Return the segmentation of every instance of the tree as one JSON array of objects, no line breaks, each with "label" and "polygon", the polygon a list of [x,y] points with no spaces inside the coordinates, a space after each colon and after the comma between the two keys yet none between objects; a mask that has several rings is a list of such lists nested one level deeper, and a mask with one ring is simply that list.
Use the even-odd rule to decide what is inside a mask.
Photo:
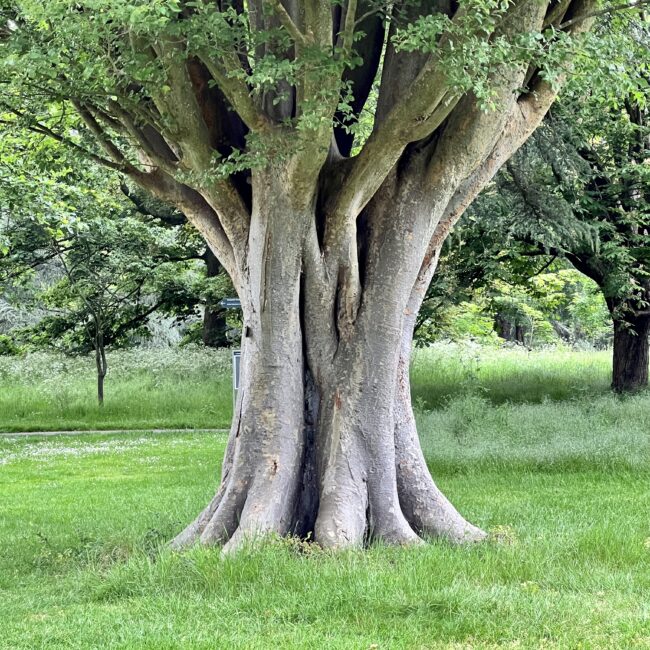
[{"label": "tree", "polygon": [[[416,543],[429,534],[460,542],[482,539],[485,534],[462,517],[433,483],[420,448],[411,409],[408,370],[414,320],[448,230],[496,171],[538,126],[583,46],[580,35],[588,30],[597,12],[591,0],[388,3],[318,0],[215,3],[174,0],[146,3],[24,0],[10,3],[5,23],[1,78],[7,82],[3,102],[8,118],[69,144],[179,208],[199,230],[229,274],[242,302],[243,321],[241,388],[223,466],[221,487],[203,512],[175,541],[175,545],[222,542],[233,550],[249,537],[270,533],[308,535],[327,547],[358,545],[372,538],[395,544]],[[73,109],[102,150],[93,150],[85,135],[58,132],[55,119],[39,110],[44,94],[57,103],[56,115]],[[365,143],[354,142],[355,127],[374,85],[378,91],[372,132]]]},{"label": "tree", "polygon": [[[218,300],[233,293],[222,269],[201,237],[190,226],[182,213],[131,188],[112,171],[80,165],[63,144],[28,130],[19,130],[4,136],[0,145],[0,293],[23,317],[12,316],[12,335],[17,341],[6,349],[16,350],[16,344],[54,346],[68,353],[83,354],[95,349],[95,337],[86,326],[88,317],[96,324],[101,315],[103,346],[131,344],[138,337],[149,336],[148,317],[158,313],[175,317],[179,323],[203,313],[202,338],[215,346],[228,344],[225,319]],[[118,284],[139,289],[130,293],[112,292]],[[49,308],[42,310],[44,300]]]},{"label": "tree", "polygon": [[[478,220],[468,237],[486,251],[490,241],[498,250],[509,239],[511,250],[500,259],[522,268],[521,257],[539,256],[566,259],[578,270],[596,283],[604,296],[613,324],[613,353],[612,388],[618,392],[638,390],[648,384],[648,333],[650,329],[650,270],[648,253],[650,249],[650,211],[647,191],[649,180],[646,162],[649,154],[646,107],[629,97],[619,105],[608,108],[599,103],[591,107],[592,117],[582,101],[582,113],[572,101],[563,103],[508,164],[499,177],[495,191],[482,197],[472,209]],[[583,118],[576,122],[576,114]]]},{"label": "tree", "polygon": [[[616,48],[609,48],[608,68],[634,70],[632,78],[607,75],[594,84],[595,74],[574,78],[541,126],[498,175],[495,182],[472,206],[455,239],[463,244],[451,247],[446,256],[444,273],[429,287],[429,310],[450,287],[469,289],[503,278],[519,284],[528,284],[559,257],[567,261],[599,286],[612,318],[614,335],[612,386],[615,391],[633,391],[648,385],[648,332],[650,328],[650,193],[650,174],[647,163],[650,153],[650,125],[649,120],[650,70],[647,53],[650,49],[650,35],[646,23],[629,16],[615,20]],[[515,319],[503,318],[507,330]]]},{"label": "tree", "polygon": [[[97,372],[97,395],[100,406],[104,400],[104,382],[107,371],[106,346],[126,344],[135,333],[145,334],[149,315],[174,303],[182,270],[176,261],[184,251],[168,234],[166,229],[145,224],[121,205],[116,205],[97,194],[74,197],[59,195],[60,200],[74,202],[63,212],[48,207],[47,215],[22,214],[13,210],[11,220],[2,230],[7,250],[0,257],[0,287],[17,295],[12,298],[37,305],[41,313],[37,323],[14,332],[14,337],[35,346],[52,346],[68,354],[85,354],[93,350]],[[45,266],[50,270],[47,282],[37,272]],[[168,278],[167,268],[173,266],[173,278]]]},{"label": "tree", "polygon": [[[599,347],[606,347],[611,341],[611,319],[600,289],[593,281],[574,269],[558,250],[551,254],[543,248],[544,234],[534,230],[536,215],[518,205],[498,181],[479,196],[447,239],[441,253],[439,265],[416,320],[415,343],[424,346],[435,340],[472,338],[487,343],[495,341],[497,336],[503,340],[528,345],[561,341],[573,344],[584,342]],[[531,232],[535,232],[541,238],[531,244]],[[499,172],[499,182],[504,174]]]},{"label": "tree", "polygon": [[68,225],[66,239],[69,244],[64,248],[56,237],[51,236],[50,246],[64,273],[60,280],[40,295],[50,313],[30,332],[32,340],[39,339],[68,353],[86,353],[89,347],[94,353],[97,375],[97,397],[100,407],[104,401],[104,383],[108,368],[106,348],[111,345],[119,345],[138,332],[145,332],[148,318],[165,304],[165,295],[155,286],[164,267],[152,261],[147,252],[161,244],[152,235],[152,231],[137,220],[125,215],[118,219],[94,218],[82,214],[73,235]]},{"label": "tree", "polygon": [[[645,110],[628,99],[618,111],[601,111],[599,132],[586,137],[556,120],[551,130],[539,132],[533,143],[545,164],[534,172],[520,159],[507,166],[512,184],[527,209],[537,214],[540,219],[549,221],[549,210],[569,212],[585,229],[587,236],[556,240],[555,247],[580,271],[595,281],[603,293],[613,321],[614,329],[612,388],[617,391],[633,391],[648,385],[648,337],[650,330],[650,197],[647,190],[650,179],[646,165],[650,151]],[[556,191],[548,192],[548,177],[553,179]]]},{"label": "tree", "polygon": [[610,84],[590,88],[584,81],[569,85],[567,96],[549,118],[547,127],[537,132],[525,151],[508,165],[511,186],[539,223],[550,224],[551,213],[563,215],[567,229],[557,228],[552,236],[545,238],[545,248],[553,247],[570,261],[574,267],[595,281],[602,290],[614,324],[612,388],[620,392],[637,390],[648,385],[648,337],[650,330],[650,177],[647,163],[650,152],[650,58],[650,33],[647,22],[628,17],[623,22],[623,46],[610,61],[609,66],[634,64],[634,83]]},{"label": "tree", "polygon": [[[13,339],[29,346],[54,347],[68,354],[94,353],[97,370],[97,392],[99,404],[103,404],[104,382],[107,371],[106,347],[131,344],[134,337],[148,335],[148,318],[157,311],[183,316],[194,315],[199,291],[206,284],[195,269],[196,260],[204,260],[203,243],[186,225],[183,215],[176,215],[165,205],[147,209],[123,188],[119,189],[113,172],[90,168],[73,171],[74,162],[60,144],[32,133],[18,133],[3,139],[1,146],[0,191],[1,213],[0,289],[10,303],[38,311],[36,322],[12,328]],[[18,349],[7,345],[8,351]]]}]

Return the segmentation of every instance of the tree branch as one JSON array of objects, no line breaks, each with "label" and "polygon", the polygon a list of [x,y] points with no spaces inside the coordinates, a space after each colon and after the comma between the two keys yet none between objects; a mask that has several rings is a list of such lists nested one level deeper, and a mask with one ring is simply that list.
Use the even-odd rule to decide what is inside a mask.
[{"label": "tree branch", "polygon": [[90,131],[95,137],[100,145],[113,161],[120,166],[120,170],[129,173],[137,170],[132,164],[128,162],[124,155],[108,136],[104,129],[100,125],[90,111],[76,99],[71,99],[71,102]]},{"label": "tree branch", "polygon": [[357,24],[356,17],[358,0],[348,0],[346,10],[343,30],[340,32],[337,40],[339,45],[342,49],[344,58],[348,57],[351,51],[354,40],[354,32]]},{"label": "tree branch", "polygon": [[[124,166],[102,157],[88,150],[69,139],[57,133],[48,127],[37,121],[26,124],[26,128],[33,132],[48,136],[60,143],[75,150],[87,158],[99,164],[111,169],[118,171],[125,171]],[[7,110],[22,119],[30,120],[25,114],[10,107],[5,104],[0,104]],[[0,124],[5,124],[9,126],[16,126],[16,123],[9,120],[0,120]]]},{"label": "tree branch", "polygon": [[558,257],[558,253],[554,253],[556,254],[553,254],[550,260],[543,265],[540,269],[536,271],[533,275],[529,276],[528,280],[529,280],[540,275],[550,267],[557,258]]},{"label": "tree branch", "polygon": [[304,47],[308,44],[307,37],[301,32],[280,0],[268,0],[269,4],[272,6],[274,11],[277,15],[281,23],[285,28],[297,44]]},{"label": "tree branch", "polygon": [[559,28],[565,30],[578,24],[586,20],[589,20],[603,15],[607,15],[618,11],[630,9],[641,8],[646,5],[650,5],[650,0],[630,0],[626,3],[607,7],[601,10],[587,13],[575,17],[559,25]]},{"label": "tree branch", "polygon": [[[539,124],[557,97],[559,90],[568,75],[568,71],[556,78],[554,86],[539,76],[529,88],[527,93],[521,95],[518,101],[521,113],[519,128],[523,129],[530,134]],[[563,24],[559,27],[573,36],[577,36],[588,31],[592,26],[596,14],[590,10],[596,5],[595,0],[574,0],[568,8],[575,7],[574,18]]]},{"label": "tree branch", "polygon": [[141,130],[136,125],[131,115],[126,111],[115,101],[111,101],[109,105],[116,115],[133,142],[135,146],[139,147],[144,157],[148,159],[151,165],[159,167],[172,176],[178,172],[178,166],[176,162],[161,155],[153,148]]},{"label": "tree branch", "polygon": [[[343,180],[342,187],[329,211],[345,219],[355,218],[375,193],[397,161],[408,143],[425,138],[441,125],[458,103],[461,96],[449,86],[443,59],[440,55],[450,43],[451,37],[449,29],[440,37],[436,53],[430,55],[413,82],[393,106],[380,124],[375,128],[359,154],[353,160]],[[452,28],[466,18],[466,12],[460,8],[452,18]],[[459,43],[455,42],[454,47],[462,47],[462,38]],[[518,9],[516,4],[511,11]]]},{"label": "tree branch", "polygon": [[237,58],[234,54],[229,62],[224,58],[219,64],[206,50],[200,50],[196,54],[206,67],[217,84],[233,108],[239,115],[245,124],[252,130],[263,131],[268,129],[270,125],[268,118],[258,107],[253,100],[246,84],[232,75],[242,70]]},{"label": "tree branch", "polygon": [[[219,215],[199,192],[179,182],[161,170],[148,173],[142,172],[132,177],[141,187],[162,200],[172,204],[184,213],[188,219],[201,234],[231,278],[237,290],[241,289],[239,270],[241,266],[235,256],[234,247],[221,222]],[[245,251],[240,249],[237,253],[241,254]]]}]

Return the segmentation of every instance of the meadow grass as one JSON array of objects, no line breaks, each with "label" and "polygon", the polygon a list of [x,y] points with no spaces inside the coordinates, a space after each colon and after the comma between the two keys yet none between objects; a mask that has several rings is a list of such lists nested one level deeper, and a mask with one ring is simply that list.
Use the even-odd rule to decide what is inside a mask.
[{"label": "meadow grass", "polygon": [[350,649],[499,648],[650,648],[650,394],[619,398],[605,392],[563,401],[542,393],[529,403],[492,401],[489,381],[486,390],[465,389],[435,410],[417,413],[424,450],[436,481],[465,515],[492,533],[488,542],[468,548],[455,548],[440,542],[409,550],[382,547],[332,554],[300,542],[273,540],[224,560],[216,549],[196,549],[178,555],[163,545],[196,514],[215,490],[226,436],[207,433],[140,433],[97,436],[0,439],[0,649],[89,648],[162,650],[304,648]]},{"label": "meadow grass", "polygon": [[231,419],[233,398],[230,359],[230,351],[187,346],[183,348],[164,348],[120,350],[108,354],[109,371],[105,386],[105,404],[99,408],[96,397],[96,378],[93,359],[89,357],[72,358],[50,353],[35,353],[22,357],[0,357],[0,431],[31,431],[109,429],[194,428],[228,428]]},{"label": "meadow grass", "polygon": [[537,402],[545,400],[563,400],[602,394],[608,391],[611,380],[612,351],[578,350],[563,346],[529,350],[522,346],[504,348],[462,343],[438,343],[426,348],[416,348],[413,353],[411,376],[413,399],[423,408],[435,408],[461,393],[482,394],[493,403],[512,402]]},{"label": "meadow grass", "polygon": [[[22,358],[0,356],[0,431],[88,430],[93,429],[228,428],[232,413],[232,386],[230,352],[199,347],[122,350],[109,353],[109,372],[106,382],[105,406],[98,408],[95,395],[96,383],[93,358],[67,358],[56,354],[34,353]],[[582,352],[564,348],[529,351],[523,348],[500,349],[463,344],[439,344],[427,349],[415,350],[411,373],[414,402],[422,409],[438,408],[461,395],[482,395],[492,403],[558,400],[607,394],[610,379],[611,352]]]}]

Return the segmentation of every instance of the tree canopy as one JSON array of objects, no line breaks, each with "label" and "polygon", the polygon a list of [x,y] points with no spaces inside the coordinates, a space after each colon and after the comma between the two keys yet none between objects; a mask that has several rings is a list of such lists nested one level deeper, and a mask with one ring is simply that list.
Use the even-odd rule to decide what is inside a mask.
[{"label": "tree canopy", "polygon": [[[264,167],[270,160],[291,159],[290,172],[297,179],[291,200],[299,204],[313,200],[313,183],[330,156],[333,135],[339,155],[349,157],[358,120],[374,84],[379,90],[374,128],[356,156],[334,174],[340,187],[327,212],[334,214],[358,213],[375,193],[409,143],[428,137],[456,111],[460,117],[472,103],[480,111],[499,108],[519,86],[520,112],[507,127],[513,136],[547,107],[568,64],[581,55],[567,34],[587,27],[594,9],[589,2],[551,4],[548,10],[539,3],[471,0],[459,7],[415,2],[343,4],[313,1],[285,7],[279,0],[256,4],[166,1],[154,2],[5,2],[3,7],[2,70],[4,121],[52,135],[102,164],[122,172],[160,196],[184,207],[235,277],[235,266],[250,217],[250,169]],[[496,81],[504,69],[529,71],[502,89]],[[59,128],[75,115],[85,129]],[[88,142],[87,132],[96,138],[101,151]]]}]

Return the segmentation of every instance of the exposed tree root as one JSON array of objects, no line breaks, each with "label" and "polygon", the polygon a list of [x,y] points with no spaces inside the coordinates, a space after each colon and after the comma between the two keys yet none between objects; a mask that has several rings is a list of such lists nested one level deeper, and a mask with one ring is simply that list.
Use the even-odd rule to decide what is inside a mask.
[{"label": "exposed tree root", "polygon": [[305,399],[305,427],[301,432],[269,429],[267,411],[262,411],[260,427],[248,415],[246,427],[233,426],[223,465],[223,480],[216,495],[205,509],[170,545],[177,550],[197,543],[208,545],[221,544],[226,554],[274,535],[296,535],[313,540],[325,548],[337,549],[362,546],[375,541],[390,545],[420,544],[427,537],[442,538],[454,543],[478,542],[486,537],[484,532],[464,519],[436,486],[429,472],[420,446],[410,400],[407,365],[401,361],[394,405],[377,414],[359,407],[358,394],[354,399],[349,395],[343,404],[337,392],[333,393],[318,417],[314,399]]}]

